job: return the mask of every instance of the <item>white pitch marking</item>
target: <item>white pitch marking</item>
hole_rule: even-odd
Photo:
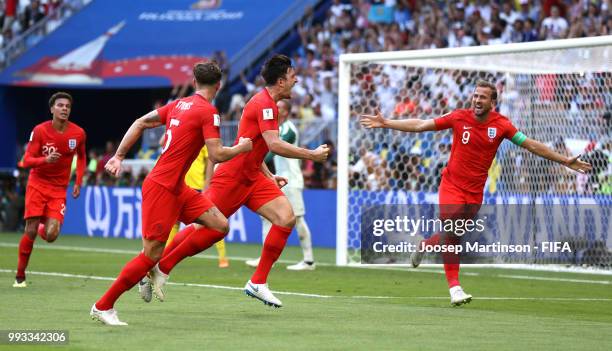
[[[411,297],[389,296],[363,296],[359,295],[339,296],[294,292],[274,291],[274,293],[281,295],[288,295],[315,298],[321,298],[328,299],[332,298],[345,299],[404,299],[430,300],[449,299],[445,296],[415,296]],[[565,298],[561,297],[557,298],[537,297],[476,297],[475,300],[514,300],[537,301],[601,301],[603,302],[612,301],[612,298]],[[91,276],[56,272],[47,272],[29,271],[28,274],[33,275],[50,276],[66,278],[72,278],[111,281],[116,279],[112,277]],[[168,282],[167,285],[197,287],[217,289],[240,291],[245,289],[241,287],[235,287],[220,285],[189,283],[182,283]],[[4,269],[0,269],[0,273],[15,273],[15,270]]]
[[[612,281],[606,280],[572,279],[568,278],[546,277],[498,274],[491,276],[500,278],[543,281],[549,281],[573,283],[594,284],[612,285]],[[135,255],[141,252],[136,250],[109,249],[99,248],[53,245],[47,246],[39,246],[35,248],[37,249],[71,251],[84,252],[109,253],[116,254],[126,254]],[[395,271],[400,271],[426,273],[444,274],[444,270],[438,270],[427,268],[421,269],[417,269],[400,266],[392,266],[388,267],[384,265],[350,265],[342,268],[380,269]],[[216,255],[200,254],[192,257],[203,259],[219,259]],[[6,247],[17,248],[18,244],[0,242],[0,247]],[[245,261],[253,258],[234,256],[228,258],[236,260]],[[473,272],[462,272],[462,275],[471,276],[479,276],[481,273]],[[316,262],[320,266],[334,266],[336,265],[322,262]],[[278,260],[279,263],[295,263],[291,260]]]

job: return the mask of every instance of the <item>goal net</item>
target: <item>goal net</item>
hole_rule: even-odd
[[[560,241],[569,243],[572,252],[546,256],[536,250],[518,255],[511,260],[498,256],[486,262],[539,263],[557,263],[593,266],[611,270],[612,226],[609,207],[612,202],[612,119],[612,36],[478,47],[341,55],[339,66],[339,114],[337,236],[337,265],[364,263],[362,241],[364,213],[383,205],[435,205],[438,201],[438,188],[442,171],[448,161],[452,140],[452,131],[408,133],[380,129],[366,130],[359,125],[359,115],[380,112],[387,118],[435,118],[456,109],[469,108],[471,95],[479,78],[496,84],[499,94],[497,109],[528,137],[538,140],[565,155],[581,155],[594,165],[593,173],[582,175],[532,154],[508,141],[502,142],[491,168],[485,190],[484,205],[496,207],[511,204],[533,205],[548,204],[550,209],[493,209],[514,215],[514,220],[533,223],[525,231],[515,228],[510,237],[490,237],[489,242],[524,243],[534,247],[545,241]],[[383,262],[407,263],[405,254]],[[432,234],[423,232],[410,239],[415,242]],[[572,221],[566,225],[551,223],[560,219]],[[583,208],[558,208],[554,206],[583,206]],[[389,208],[376,210],[388,214]]]

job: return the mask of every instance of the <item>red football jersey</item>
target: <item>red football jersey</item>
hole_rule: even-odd
[[[240,122],[236,140],[234,145],[237,144],[240,137],[246,137],[251,138],[253,147],[250,152],[242,153],[230,160],[221,164],[218,168],[218,171],[222,171],[233,176],[250,181],[254,181],[261,170],[261,165],[269,149],[262,135],[263,132],[269,130],[279,130],[278,121],[278,109],[276,103],[269,94],[268,90],[264,88],[260,92],[253,96],[245,106],[243,112]]]
[[[23,167],[32,168],[27,184],[55,197],[65,197],[67,187],[69,182],[72,163],[75,153],[77,157],[76,184],[81,185],[86,164],[86,152],[85,147],[86,135],[83,129],[70,121],[65,131],[61,133],[53,128],[52,121],[46,121],[36,126],[31,133],[29,142],[27,146],[23,161]],[[61,156],[55,163],[46,163],[45,158],[53,152],[60,152]]]
[[[482,193],[488,175],[488,171],[496,154],[497,150],[503,139],[512,139],[518,131],[506,117],[494,111],[490,112],[486,121],[482,123],[477,120],[472,110],[460,109],[435,119],[436,130],[453,128],[453,139],[450,157],[447,167],[443,170],[443,176],[457,187],[473,193]]]
[[[191,96],[171,102],[157,110],[162,122],[166,125],[165,143],[158,161],[148,176],[148,178],[175,193],[179,193],[180,189],[185,185],[184,181],[185,175],[205,143],[205,139],[212,138],[220,138],[220,116],[216,108],[202,96],[197,93]]]

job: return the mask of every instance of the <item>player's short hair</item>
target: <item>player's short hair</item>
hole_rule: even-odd
[[[265,79],[266,85],[271,86],[276,84],[280,78],[284,78],[288,71],[292,66],[291,59],[284,55],[280,54],[276,54],[266,61],[263,66],[261,72],[261,76]]]
[[[290,101],[291,100],[286,99],[282,99],[278,101],[281,102],[282,102],[286,107],[289,112],[291,112],[292,105]]]
[[[496,101],[498,96],[497,90],[496,86],[492,83],[488,81],[482,80],[480,80],[476,82],[476,87],[486,87],[490,89],[491,91],[491,99]]]
[[[222,77],[222,73],[220,68],[215,61],[203,61],[195,64],[193,68],[193,74],[196,81],[198,85],[212,86],[216,84],[220,81]]]
[[[53,107],[57,99],[65,99],[69,100],[69,101],[72,106],[73,100],[73,99],[71,95],[65,92],[57,92],[51,96],[49,100],[49,106],[50,108]]]

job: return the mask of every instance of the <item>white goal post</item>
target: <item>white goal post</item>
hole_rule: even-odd
[[[339,63],[338,116],[337,230],[336,265],[360,264],[360,239],[358,235],[361,206],[401,202],[402,198],[418,197],[436,201],[439,172],[451,135],[442,133],[438,136],[419,137],[388,131],[366,131],[358,126],[358,115],[380,109],[386,117],[394,114],[401,118],[434,118],[454,109],[468,106],[468,97],[477,79],[484,78],[495,82],[501,91],[498,107],[524,133],[557,148],[560,140],[566,149],[574,154],[586,149],[588,141],[605,142],[610,135],[609,114],[612,108],[612,36],[459,48],[348,54],[340,55]],[[510,143],[502,143],[501,152],[505,157],[496,160],[489,173],[493,179],[486,186],[486,192],[492,197],[518,193],[528,196],[572,192],[593,197],[609,196],[607,185],[612,174],[602,169],[596,180],[583,179],[549,170],[538,161],[516,151]],[[525,170],[524,174],[511,173],[520,167]],[[428,149],[435,149],[435,154],[427,153]],[[388,156],[396,151],[395,160]],[[414,167],[405,165],[413,162]]]

